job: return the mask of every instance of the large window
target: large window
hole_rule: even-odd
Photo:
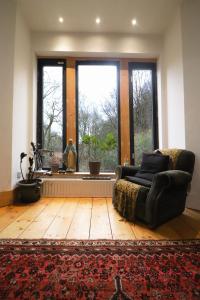
[[[107,63],[103,62],[77,62],[77,128],[78,162],[79,171],[88,171],[88,160],[101,160],[101,171],[106,172],[113,171],[118,163],[119,159],[119,145],[118,141],[119,135],[119,124],[118,120],[119,116],[118,85],[118,67],[117,63],[111,62]]]
[[[153,151],[152,150],[158,147],[157,128],[157,110],[156,87],[156,64],[152,63],[129,63],[130,89],[130,134],[131,156],[131,162],[134,164],[139,165],[141,162],[143,152]]]
[[[50,156],[48,151],[52,151],[57,159],[60,160],[60,168],[62,165],[62,155],[65,145],[65,133],[66,123],[65,102],[66,104],[65,95],[65,61],[53,59],[49,60],[45,59],[39,59],[38,62],[38,114],[37,141],[39,145],[40,143],[40,148],[44,149],[43,154],[43,168],[48,168],[50,163]]]
[[[54,153],[56,160],[60,162],[60,168],[65,167],[62,161],[63,155],[66,145],[66,140],[72,138],[77,150],[77,171],[89,172],[88,161],[101,161],[101,172],[114,172],[117,165],[128,161],[132,164],[140,165],[143,152],[148,152],[158,147],[157,93],[156,63],[145,62],[131,62],[127,59],[111,60],[87,60],[68,58],[66,63],[66,59],[38,59],[38,94],[37,117],[37,143],[43,151],[42,168],[51,168],[53,160],[49,153]]]

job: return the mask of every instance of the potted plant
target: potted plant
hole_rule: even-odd
[[[29,165],[27,174],[24,176],[22,165],[24,158],[27,157],[27,154],[23,152],[20,155],[20,168],[22,179],[17,184],[17,191],[16,189],[17,195],[17,199],[20,201],[27,203],[33,202],[39,200],[40,197],[41,179],[35,177],[34,174],[36,161],[36,157],[35,152],[36,154],[36,148],[33,142],[31,142],[32,151],[32,155],[28,157]]]
[[[93,135],[84,135],[82,138],[82,142],[86,145],[88,145],[89,165],[90,174],[93,175],[98,175],[100,171],[101,162],[100,158],[103,154],[104,156],[106,152],[113,150],[116,146],[116,141],[112,133],[109,132],[104,138],[99,139],[97,136]]]
[[[100,167],[101,163],[98,159],[97,153],[98,151],[99,145],[99,141],[96,136],[92,135],[84,135],[82,138],[82,142],[86,145],[88,146],[89,164],[89,168],[91,176],[92,175],[98,175],[100,171]]]

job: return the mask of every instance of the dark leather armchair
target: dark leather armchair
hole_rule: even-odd
[[[168,149],[159,151],[163,154],[169,155],[171,165],[169,170],[164,171],[154,174],[150,180],[137,177],[136,174],[140,168],[133,166],[118,166],[116,169],[117,178],[113,192],[113,204],[117,211],[125,218],[130,221],[134,221],[137,219],[147,224],[150,228],[154,228],[174,217],[178,216],[184,211],[188,189],[191,181],[194,167],[195,156],[191,151],[176,149]]]

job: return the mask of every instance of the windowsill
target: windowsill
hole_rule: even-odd
[[[47,174],[49,173],[45,170],[41,171],[37,171],[36,170],[35,175],[40,177],[41,178],[72,178],[77,179],[81,178],[85,176],[91,176],[89,172],[69,172],[62,174],[64,173],[55,173]],[[110,179],[114,179],[115,177],[115,173],[111,172],[99,172],[101,173],[97,176],[99,177],[103,177],[107,176],[112,178]],[[95,177],[97,177],[96,174]]]

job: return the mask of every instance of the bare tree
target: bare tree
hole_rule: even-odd
[[[109,123],[115,132],[118,128],[118,99],[116,90],[115,90],[109,95],[111,96],[107,97],[102,105],[102,109],[103,113],[107,116]]]
[[[133,100],[134,118],[134,122],[138,129],[142,129],[144,130],[148,129],[152,122],[151,118],[152,102],[152,93],[151,78],[149,72],[148,72],[141,70],[134,70],[133,83]]]
[[[87,106],[86,96],[80,93],[79,96],[79,131],[79,135],[81,139],[83,135],[89,134],[90,128],[90,124],[91,114],[88,105]]]
[[[59,147],[58,142],[61,142],[62,128],[62,115],[63,109],[61,100],[61,86],[60,82],[56,80],[51,78],[50,74],[45,69],[44,73],[44,77],[43,100],[43,117],[44,121],[43,132],[43,139],[44,143],[43,147],[49,149],[56,148],[54,147]],[[52,130],[53,124],[56,128],[56,130]],[[60,135],[60,140],[59,138]]]
[[[133,73],[133,79],[132,77],[133,83],[133,106],[134,138],[134,144],[135,164],[139,165],[142,159],[142,153],[145,151],[152,151],[152,129],[153,123],[152,114],[153,116],[152,109],[152,82],[151,75],[150,71],[146,70],[134,70]]]

